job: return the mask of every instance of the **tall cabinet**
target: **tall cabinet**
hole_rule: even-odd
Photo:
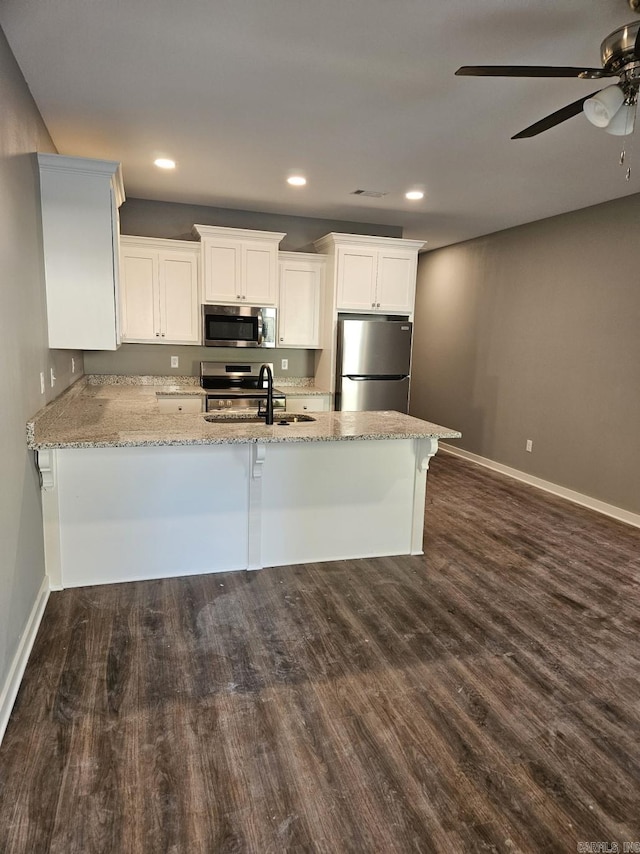
[[[279,252],[280,276],[279,287],[278,332],[278,346],[284,347],[317,349],[321,346],[321,302],[326,264],[326,259],[323,255],[297,252]]]
[[[115,162],[50,154],[37,154],[40,177],[44,259],[49,342],[50,348],[98,350],[115,350],[120,344],[118,299],[119,253],[119,222],[118,209],[125,199],[120,164]]]

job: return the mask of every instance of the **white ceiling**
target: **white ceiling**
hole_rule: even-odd
[[[591,126],[581,115],[531,140],[510,141],[512,135],[547,114],[599,88],[598,81],[454,77],[461,64],[512,64],[599,65],[599,45],[607,32],[636,19],[625,0],[488,0],[476,3],[453,0],[229,0],[0,0],[0,22],[60,153],[122,161],[127,196],[404,226],[404,236],[426,240],[431,248],[640,191],[640,142],[630,146],[631,182],[618,163],[621,140]],[[174,173],[160,172],[151,162],[159,155],[173,157],[179,164]],[[284,178],[298,170],[309,178],[306,188],[290,188]],[[358,187],[388,192],[383,199],[359,198],[349,194]],[[415,185],[425,189],[424,201],[409,203],[403,193]]]

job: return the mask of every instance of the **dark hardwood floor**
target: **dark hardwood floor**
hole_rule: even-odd
[[[442,453],[430,468],[425,556],[353,561],[70,590],[52,594],[0,753],[0,853],[5,854],[126,854],[242,852],[377,852],[576,852],[581,842],[640,842],[640,532]]]

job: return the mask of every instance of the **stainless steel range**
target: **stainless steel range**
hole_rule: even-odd
[[[260,388],[258,383],[260,368],[263,363],[227,363],[202,361],[200,365],[200,377],[201,385],[206,391],[206,412],[224,411],[257,412],[261,401],[265,401],[267,397],[267,387]],[[274,410],[284,410],[286,403],[285,394],[277,389],[273,389],[273,402]],[[273,370],[271,362],[266,364]]]

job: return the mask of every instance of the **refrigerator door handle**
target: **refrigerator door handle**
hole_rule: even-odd
[[[348,380],[361,382],[366,381],[403,381],[407,379],[409,375],[405,374],[400,374],[398,375],[345,375]]]

